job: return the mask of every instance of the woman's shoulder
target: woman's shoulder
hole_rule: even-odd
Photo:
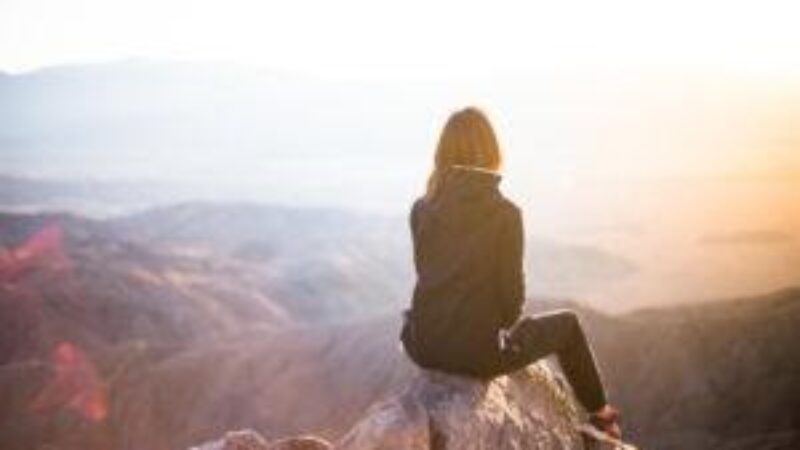
[[[515,218],[521,218],[522,214],[520,209],[515,202],[499,193],[489,203],[494,205],[495,210],[499,210],[501,214]],[[423,195],[414,200],[410,209],[410,215],[413,216],[418,214],[423,211],[432,209],[431,200]],[[487,203],[483,203],[483,208]]]
[[[424,196],[418,198],[413,202],[411,207],[409,211],[409,218],[412,228],[416,228],[416,225],[419,221],[420,215],[425,213],[423,211],[427,206],[427,201]]]
[[[513,218],[522,218],[522,212],[518,205],[513,201],[503,195],[498,195],[498,203],[500,208],[503,213]]]
[[[411,206],[410,210],[411,214],[414,214],[420,210],[426,207],[427,200],[425,196],[421,196],[414,200]]]

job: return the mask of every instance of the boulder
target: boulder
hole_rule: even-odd
[[[576,427],[578,423],[578,411],[568,392],[549,369],[541,363],[507,376],[501,376],[487,383],[437,372],[422,371],[403,393],[375,406],[338,444],[337,450],[362,450],[397,449],[420,450],[461,449],[468,450],[503,449],[583,449],[583,440]]]
[[[629,445],[613,440],[583,424],[581,412],[565,383],[544,363],[538,363],[518,372],[485,382],[423,369],[402,392],[374,405],[338,442],[332,443],[309,437],[290,438],[269,443],[254,432],[230,433],[221,440],[198,447],[193,450],[490,450],[636,450]]]

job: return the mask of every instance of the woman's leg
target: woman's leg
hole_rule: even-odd
[[[524,317],[512,328],[507,347],[503,352],[504,368],[506,372],[520,369],[537,360],[552,354],[556,354],[563,371],[578,399],[589,412],[597,412],[607,404],[606,394],[590,347],[577,316],[572,311],[561,311],[539,316]]]

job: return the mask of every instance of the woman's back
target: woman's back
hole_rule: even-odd
[[[456,166],[444,173],[439,191],[434,198],[422,198],[414,204],[411,214],[411,223],[417,279],[407,326],[403,334],[403,341],[410,354],[420,365],[445,370],[483,375],[496,368],[499,349],[497,338],[498,330],[516,321],[523,296],[521,261],[522,240],[520,214],[518,208],[502,196],[498,189],[500,176],[493,172]]]

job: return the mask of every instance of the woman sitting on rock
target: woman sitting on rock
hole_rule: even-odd
[[[590,414],[590,422],[599,429],[619,439],[618,412],[608,404],[604,388],[590,348],[581,325],[574,313],[567,311],[520,318],[524,295],[523,256],[523,228],[520,209],[498,191],[501,152],[490,123],[480,110],[470,107],[454,113],[447,122],[441,134],[435,156],[435,165],[428,181],[426,194],[414,203],[410,216],[417,280],[410,309],[406,313],[401,339],[409,356],[421,367],[486,379],[520,369],[550,354],[555,354],[578,399]]]

